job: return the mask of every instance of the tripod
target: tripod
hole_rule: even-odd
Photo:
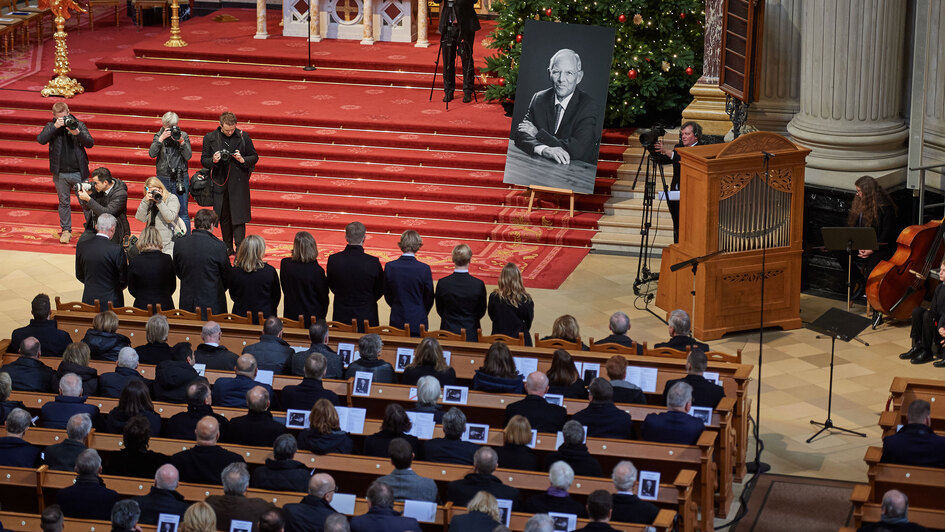
[[[659,273],[650,271],[650,261],[652,250],[651,232],[653,211],[653,203],[656,196],[657,173],[661,181],[664,196],[669,198],[669,189],[666,182],[662,165],[653,161],[654,151],[653,145],[644,146],[644,154],[640,161],[632,187],[634,190],[643,169],[644,175],[643,216],[642,214],[640,253],[638,260],[637,273],[633,286],[635,296],[642,296],[641,286],[659,279]],[[652,293],[648,293],[643,300],[647,306],[646,310],[655,315],[657,315],[647,307],[654,297]]]

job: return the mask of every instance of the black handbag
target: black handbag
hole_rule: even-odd
[[[210,180],[210,169],[203,168],[195,173],[190,180],[189,192],[198,205],[203,206],[213,206],[213,192]]]

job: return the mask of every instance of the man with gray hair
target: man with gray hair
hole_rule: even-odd
[[[86,449],[85,441],[92,427],[92,421],[88,414],[74,414],[69,419],[66,427],[67,439],[57,444],[47,446],[44,455],[45,462],[50,470],[73,471],[78,455]]]
[[[345,372],[345,379],[353,378],[358,371],[365,372],[369,372],[373,374],[373,382],[380,383],[396,383],[396,378],[395,373],[391,364],[379,358],[383,344],[379,335],[375,334],[367,334],[359,338],[358,343],[360,358],[349,365]]]
[[[669,341],[655,344],[655,348],[670,348],[686,352],[687,348],[695,349],[699,349],[704,352],[709,350],[708,344],[700,342],[691,337],[691,324],[689,315],[685,310],[677,309],[671,312],[667,321],[668,325]]]
[[[552,464],[549,471],[550,486],[546,492],[534,495],[527,499],[523,505],[523,511],[530,513],[546,513],[550,512],[574,514],[580,517],[585,517],[586,513],[584,505],[569,496],[568,491],[574,479],[574,472],[568,464],[562,461],[557,461]]]
[[[330,503],[336,490],[335,480],[328,474],[320,473],[312,476],[308,483],[308,493],[299,503],[286,504],[284,508],[286,520],[286,528],[289,532],[298,531],[321,530],[327,518],[335,512]]]
[[[470,442],[462,441],[461,438],[465,431],[466,423],[466,417],[458,407],[453,407],[443,415],[442,425],[444,437],[422,441],[423,457],[425,461],[466,465],[473,465],[473,458],[479,446]]]
[[[565,407],[552,404],[546,401],[544,397],[549,388],[549,381],[545,373],[538,371],[528,374],[524,387],[527,395],[522,400],[509,404],[505,411],[505,424],[516,415],[520,415],[528,419],[533,429],[543,433],[554,433],[561,430],[567,419],[567,411]]]
[[[195,430],[196,444],[189,449],[178,452],[171,457],[171,462],[177,469],[181,476],[181,481],[188,482],[210,484],[217,484],[220,480],[221,474],[227,466],[235,462],[244,462],[242,455],[235,453],[217,445],[220,434],[219,422],[213,417],[205,416],[198,423]]]
[[[308,484],[312,473],[306,465],[294,459],[295,454],[298,450],[296,438],[293,434],[282,434],[276,438],[273,447],[272,458],[267,458],[264,465],[256,467],[253,472],[251,482],[251,487],[265,490],[304,492],[308,489]]]
[[[103,374],[99,378],[98,395],[104,397],[119,398],[122,391],[127,383],[134,379],[142,380],[150,388],[151,384],[150,380],[143,377],[138,370],[139,358],[135,349],[131,347],[123,347],[118,354],[115,371]]]
[[[366,227],[361,223],[356,221],[348,224],[345,229],[345,238],[348,244],[342,251],[331,254],[327,260],[326,272],[329,288],[334,295],[332,320],[346,324],[355,320],[359,332],[364,332],[364,320],[368,321],[370,326],[379,326],[379,320],[377,302],[384,294],[384,279],[383,270],[378,257],[365,253],[363,245],[366,235]]]
[[[217,520],[217,528],[221,530],[231,530],[231,520],[248,521],[254,523],[255,530],[260,517],[274,506],[269,502],[260,498],[249,498],[244,495],[249,485],[250,475],[246,464],[242,462],[235,462],[223,469],[221,476],[224,494],[208,496],[204,501],[214,509]]]
[[[366,496],[369,508],[367,513],[353,518],[350,524],[352,532],[420,532],[421,530],[418,522],[413,518],[401,516],[393,507],[394,500],[391,488],[382,482],[374,481],[367,490]]]
[[[687,445],[695,445],[704,429],[703,421],[689,414],[692,403],[692,387],[685,382],[679,381],[674,384],[667,394],[667,412],[658,413],[649,413],[641,426],[641,436],[643,440],[662,443],[671,443]]]
[[[562,445],[558,447],[557,451],[548,455],[545,460],[546,469],[555,463],[561,461],[568,464],[574,473],[583,476],[593,476],[598,477],[602,476],[602,469],[597,459],[590,454],[585,443],[585,430],[581,423],[575,420],[569,420],[562,429]]]
[[[417,385],[417,404],[410,412],[433,414],[435,423],[438,424],[442,423],[444,412],[437,403],[442,394],[440,383],[434,375],[425,375],[418,380]]]
[[[99,408],[94,405],[86,404],[87,397],[83,396],[82,380],[76,373],[66,373],[59,382],[59,394],[53,402],[47,402],[42,406],[40,416],[40,425],[45,428],[65,429],[69,418],[76,414],[84,413],[89,415],[94,424],[99,417]]]
[[[536,514],[529,518],[525,525],[524,532],[554,532],[554,520],[546,513],[539,513],[541,514]]]
[[[609,328],[612,334],[600,340],[593,342],[596,344],[617,344],[630,349],[633,345],[633,341],[627,334],[631,326],[629,317],[625,312],[619,311],[611,315],[609,321]],[[635,352],[639,355],[643,355],[643,348],[642,344],[638,344]]]
[[[56,494],[56,501],[66,518],[109,520],[112,507],[120,498],[116,491],[106,488],[100,476],[101,472],[101,459],[96,449],[86,449],[77,458],[75,468],[77,476],[73,485],[60,489]]]
[[[261,386],[255,386],[245,393],[249,413],[231,420],[224,436],[224,441],[241,445],[264,447],[271,447],[277,438],[286,432],[284,424],[275,421],[270,410],[270,396],[268,391]]]
[[[339,513],[335,513],[326,518],[324,525],[324,532],[350,532],[351,530],[350,525],[346,516]]]
[[[647,524],[651,524],[659,512],[659,508],[650,502],[639,499],[636,494],[637,490],[637,470],[632,462],[624,460],[617,463],[612,472],[612,479],[616,492],[612,497],[613,504],[611,520],[615,522],[621,522]]]
[[[160,514],[170,514],[183,516],[189,506],[182,495],[176,491],[179,480],[178,470],[172,464],[165,464],[158,469],[154,478],[154,483],[148,494],[134,498],[141,510],[140,524],[156,525]]]
[[[154,136],[149,149],[149,157],[156,159],[156,175],[165,187],[178,198],[180,206],[179,215],[186,225],[188,234],[190,230],[190,221],[188,215],[188,191],[189,185],[188,162],[192,156],[192,148],[188,134],[180,129],[178,114],[172,111],[167,111],[162,117],[162,126]]]
[[[201,337],[202,343],[197,346],[194,352],[196,363],[201,364],[205,364],[206,368],[212,370],[231,371],[235,368],[238,356],[221,344],[222,334],[222,330],[219,324],[212,321],[208,321],[202,326]]]
[[[138,524],[141,512],[138,504],[134,500],[128,499],[117,501],[112,507],[110,518],[112,526],[112,532],[140,532],[140,528]]]
[[[684,378],[667,381],[663,393],[664,404],[666,404],[668,392],[677,382],[684,382],[692,386],[692,401],[694,406],[707,407],[715,409],[725,395],[724,388],[706,379],[703,375],[707,368],[707,357],[704,351],[700,349],[693,349],[687,357],[686,369],[688,374]]]
[[[125,254],[121,245],[111,240],[116,230],[116,218],[108,213],[99,215],[96,226],[97,233],[93,237],[82,240],[77,244],[75,260],[75,274],[77,279],[84,284],[82,303],[93,305],[97,301],[103,310],[110,301],[116,308],[124,305],[123,292],[127,285],[127,264]]]
[[[447,487],[447,500],[451,502],[456,506],[466,506],[480,490],[491,494],[497,499],[504,499],[511,500],[516,507],[519,499],[519,489],[514,487],[504,485],[500,479],[494,475],[498,465],[498,456],[495,450],[489,446],[481,446],[474,455],[474,473],[467,474],[464,478],[450,482]]]
[[[8,414],[5,424],[7,435],[0,438],[0,465],[6,466],[31,468],[39,466],[42,462],[40,448],[33,445],[25,440],[24,436],[31,423],[31,416],[25,409],[17,408]]]
[[[927,530],[926,528],[914,523],[909,522],[908,517],[908,497],[902,492],[898,490],[889,490],[884,493],[881,506],[881,517],[878,523],[865,524],[857,530],[860,532],[899,531],[905,532],[918,532]]]

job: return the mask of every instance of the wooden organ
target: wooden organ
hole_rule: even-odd
[[[757,328],[761,322],[761,281],[764,274],[764,327],[776,326],[786,330],[800,327],[799,304],[800,295],[805,162],[809,149],[799,147],[780,135],[766,132],[756,132],[741,136],[731,143],[702,145],[679,149],[681,178],[680,193],[680,242],[665,249],[662,256],[656,303],[662,310],[684,309],[690,314],[694,336],[703,340],[719,339],[726,333]],[[670,271],[673,264],[718,252],[697,266],[694,285],[691,267]],[[763,151],[771,154],[766,178]],[[762,273],[762,252],[766,266]]]

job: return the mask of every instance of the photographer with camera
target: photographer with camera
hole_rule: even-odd
[[[474,6],[475,0],[434,0],[441,6],[438,29],[441,35],[441,48],[443,60],[444,102],[452,101],[455,87],[455,66],[457,51],[460,56],[462,64],[464,103],[471,102],[475,84],[474,61],[472,53],[475,32],[481,28]]]
[[[185,225],[188,233],[190,232],[190,221],[188,213],[188,193],[189,183],[188,162],[192,155],[192,149],[188,134],[180,129],[178,114],[168,110],[162,117],[162,126],[154,136],[152,143],[149,149],[149,156],[156,159],[156,175],[167,190],[172,191],[177,198],[179,206],[179,216]]]
[[[680,160],[676,149],[694,146],[699,142],[702,135],[702,127],[698,123],[690,121],[682,124],[680,131],[680,141],[672,148],[664,145],[661,138],[653,144],[655,162],[662,164],[673,163],[673,175],[670,187],[671,192],[680,190]],[[667,205],[673,221],[674,231],[674,242],[679,242],[679,200],[667,200]]]
[[[80,242],[96,235],[96,224],[98,217],[104,214],[110,214],[116,218],[117,223],[111,239],[127,249],[130,230],[126,212],[127,208],[128,192],[127,185],[120,180],[113,177],[110,171],[104,167],[99,167],[91,172],[91,181],[76,184],[77,196],[83,209],[86,220],[85,231],[80,238]]]
[[[210,169],[210,179],[214,194],[214,203],[213,207],[219,218],[223,242],[227,247],[228,254],[233,255],[245,237],[247,223],[251,221],[251,213],[249,180],[259,157],[248,134],[237,128],[237,119],[234,113],[227,111],[221,114],[219,127],[204,137],[201,159],[202,167]]]
[[[169,192],[160,178],[152,177],[146,180],[144,188],[144,195],[140,202],[135,215],[136,219],[156,228],[162,241],[162,251],[167,254],[173,256],[174,236],[184,236],[186,232],[179,216],[179,204],[177,196]]]
[[[49,144],[49,166],[60,204],[58,208],[61,229],[60,242],[65,245],[72,239],[72,228],[70,202],[72,189],[75,184],[88,179],[89,174],[87,148],[94,146],[94,141],[85,125],[70,114],[69,106],[64,102],[57,102],[51,107],[55,119],[47,123],[37,137],[39,144]]]

